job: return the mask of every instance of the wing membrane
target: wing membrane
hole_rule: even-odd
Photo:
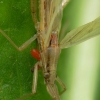
[[[100,17],[98,17],[98,18],[91,22],[79,27],[80,28],[77,28],[69,32],[62,41],[61,41],[59,45],[60,45],[60,48],[67,48],[71,46],[75,45],[84,41],[86,41],[86,40],[98,35],[100,35]]]
[[[50,35],[52,31],[60,30],[59,29],[60,25],[59,24],[61,23],[61,19],[63,17],[60,17],[61,15],[62,16],[61,12],[62,2],[62,0],[52,0],[50,6],[50,22],[48,27],[47,30],[46,38],[44,42],[45,46],[48,46],[49,40]],[[57,19],[56,21],[56,19],[59,14],[59,16],[60,18],[59,20]],[[58,22],[57,23],[57,21],[58,21]]]
[[[52,28],[52,32],[54,32],[58,34],[59,36],[59,33],[61,25],[62,16],[63,12],[62,13],[61,2],[59,5],[59,11],[56,16],[53,23]]]

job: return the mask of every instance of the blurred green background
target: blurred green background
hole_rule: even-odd
[[[61,55],[59,59],[57,73],[58,75],[65,84],[67,88],[67,91],[61,96],[61,100],[100,100],[100,61],[99,63],[100,57],[100,37],[98,36],[76,46],[65,49],[62,50]],[[37,48],[37,43],[36,41],[31,44],[28,48],[21,52],[18,52],[0,33],[0,100],[15,100],[15,99],[27,94],[27,93],[31,93],[32,83],[32,74],[30,70],[34,65],[37,61],[30,55],[30,50],[33,48]],[[30,4],[30,0],[0,0],[0,29],[4,30],[7,35],[19,46],[22,44],[32,36],[36,33],[36,31],[34,27],[34,24],[31,17]],[[64,15],[62,21],[62,29],[65,25],[66,26],[65,33],[66,33],[74,28],[75,28],[88,22],[91,21],[97,17],[100,16],[100,0],[71,0],[68,5],[69,6],[66,6],[63,13]],[[24,100],[51,100],[51,98],[47,92],[44,82],[41,70],[39,70],[39,74],[37,92],[35,95]]]

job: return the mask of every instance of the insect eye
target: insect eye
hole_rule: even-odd
[[[34,58],[38,60],[42,59],[40,57],[40,52],[38,50],[34,49],[30,51],[32,52],[31,53]]]

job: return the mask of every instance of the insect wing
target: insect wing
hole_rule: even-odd
[[[63,13],[61,5],[61,3],[59,7],[60,7],[59,10],[59,14],[58,12],[54,20],[52,27],[52,32],[56,32],[54,33],[59,35],[59,33],[61,26],[61,22]],[[52,15],[51,14],[51,16],[52,16]]]
[[[62,17],[60,17],[60,21],[57,19],[58,22],[56,22],[56,19],[59,14],[59,16],[62,16],[62,14],[61,14],[61,9],[62,9],[62,0],[52,0],[50,4],[50,15],[49,16],[51,17],[49,18],[50,20],[49,21],[50,21],[50,23],[47,29],[46,38],[44,42],[45,46],[48,46],[49,45],[49,41],[51,40],[49,38],[50,38],[50,35],[52,31],[56,31],[56,30],[59,30],[59,28],[58,27],[60,27],[60,25],[57,24],[60,24],[61,23],[61,19]],[[54,26],[55,25],[55,27]],[[60,13],[60,14],[59,13]],[[57,25],[58,25],[58,26]]]
[[[80,28],[73,29],[75,30],[70,31],[60,43],[59,46],[60,44],[60,48],[67,48],[71,46],[73,46],[77,44],[87,40],[95,36],[100,35],[100,17],[98,17],[98,18],[91,22],[79,27]]]

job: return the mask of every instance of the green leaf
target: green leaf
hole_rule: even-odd
[[[33,74],[30,69],[32,68],[37,61],[31,56],[30,51],[33,49],[31,48],[36,48],[36,43],[38,42],[34,41],[29,47],[28,45],[28,48],[21,52],[17,51],[1,33],[0,35],[0,100],[14,100],[21,97],[26,94],[31,93],[32,89],[32,86]],[[22,44],[27,40],[33,36],[36,32],[32,19],[30,7],[30,0],[0,0],[0,29],[1,29],[14,41],[16,45],[20,46]],[[37,93],[33,96],[28,98],[27,100],[41,100],[39,99],[44,100],[44,98],[50,100],[49,94],[47,92],[46,87],[45,87],[43,78],[42,73],[43,72],[39,71],[39,75]]]

